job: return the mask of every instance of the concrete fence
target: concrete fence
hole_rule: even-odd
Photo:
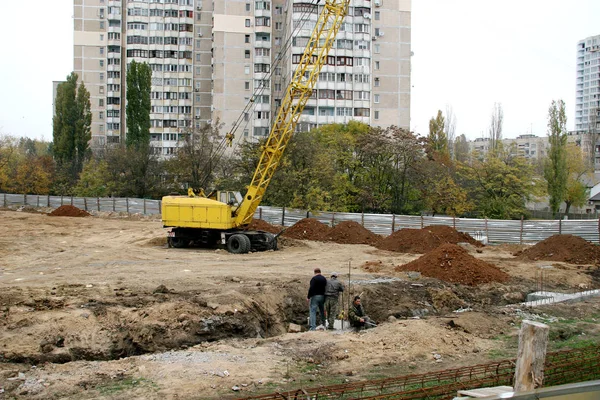
[[[433,225],[445,225],[453,227],[459,231],[467,233],[479,240],[492,244],[511,243],[521,244],[538,242],[556,234],[570,234],[579,236],[591,242],[599,243],[600,219],[564,220],[506,220],[416,216],[385,214],[314,212],[302,210],[263,206],[257,209],[254,218],[262,219],[272,224],[290,227],[301,219],[309,217],[314,218],[330,226],[334,226],[343,221],[355,221],[375,233],[386,236],[398,230],[405,228],[419,229]],[[101,198],[11,194],[0,193],[0,206],[12,208],[25,205],[36,207],[58,208],[62,205],[72,205],[86,211],[117,212],[151,215],[161,213],[161,201],[135,198]]]

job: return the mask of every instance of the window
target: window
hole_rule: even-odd
[[[245,43],[250,43],[250,35],[245,35]]]
[[[246,3],[245,6],[246,11],[249,12],[251,10],[251,6],[250,3]]]
[[[380,28],[375,28],[375,36],[380,36]]]
[[[250,27],[251,25],[251,20],[249,19],[245,19],[245,27]]]
[[[380,103],[380,95],[378,94],[374,94],[374,103]]]
[[[250,83],[249,81],[245,81],[244,86],[245,84],[245,90],[250,90]]]
[[[255,9],[258,10],[270,10],[270,1],[256,1],[255,5]]]
[[[268,111],[256,111],[255,114],[255,118],[258,119],[269,119],[270,115],[270,112]]]
[[[276,22],[275,25],[275,29],[278,30],[282,30],[282,24],[283,26],[282,22]]]
[[[270,65],[268,64],[254,64],[254,72],[257,73],[269,73],[270,71]]]
[[[248,137],[249,133],[249,130],[248,129],[244,129],[243,134],[244,137]]]
[[[104,94],[104,86],[100,86],[99,89],[99,94]]]
[[[250,68],[249,66],[245,66],[244,69],[245,74],[250,74]]]
[[[98,114],[99,120],[104,120],[104,112],[102,111],[101,110]]]
[[[255,55],[259,57],[266,57],[270,56],[270,49],[268,48],[256,48],[255,51]]]
[[[374,85],[375,87],[379,87],[380,85],[380,78],[374,78]]]
[[[105,23],[104,21],[100,21],[100,29],[103,29],[101,30],[105,29]]]
[[[104,73],[100,73],[99,76],[100,81],[104,81]]]
[[[244,58],[249,59],[250,57],[250,50],[245,50],[244,54]]]
[[[271,21],[270,17],[257,17],[256,16],[255,21],[256,26],[271,26]]]
[[[102,56],[104,53],[104,47],[100,47],[99,50],[99,52]]]
[[[99,60],[99,65],[100,67],[104,67],[104,60]]]
[[[380,68],[380,63],[379,61],[375,61],[375,70],[379,70]]]
[[[282,6],[275,6],[275,15],[281,15],[283,14],[283,10]]]
[[[380,11],[375,11],[374,18],[375,16],[375,20],[380,20]]]
[[[104,105],[104,99],[99,99],[98,103],[99,107],[103,107]]]
[[[379,111],[374,111],[374,118],[375,120],[379,120]]]
[[[374,52],[376,53],[380,53],[380,44],[374,44]]]
[[[100,41],[104,41],[104,34],[100,34]]]

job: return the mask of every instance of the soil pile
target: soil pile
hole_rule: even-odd
[[[263,220],[259,219],[253,219],[251,223],[249,224],[248,229],[249,230],[256,230],[268,232],[275,234],[277,234],[283,230],[283,228],[282,227],[277,225],[273,225]]]
[[[491,264],[473,257],[464,249],[454,244],[443,244],[434,250],[413,261],[395,268],[396,271],[416,271],[425,276],[435,278],[449,282],[462,284],[472,286],[492,282],[507,282],[510,276]]]
[[[375,234],[358,223],[353,221],[343,221],[330,230],[327,234],[322,237],[322,240],[343,244],[363,244],[374,245],[382,239],[380,235]]]
[[[525,250],[513,254],[521,259],[555,261],[560,261],[577,264],[596,264],[600,263],[600,247],[587,241],[580,237],[572,235],[554,235]]]
[[[407,253],[413,253],[424,254],[435,249],[442,244],[447,243],[454,244],[462,242],[466,242],[478,247],[484,246],[481,243],[474,239],[469,234],[459,232],[453,228],[448,226],[431,226],[421,229],[416,229],[406,228],[395,232],[379,242],[376,246],[378,249]]]
[[[58,216],[79,217],[83,217],[92,216],[89,213],[74,206],[70,205],[63,205],[54,210],[47,215],[52,216]]]
[[[482,243],[475,239],[467,233],[460,232],[452,227],[444,225],[434,225],[423,228],[432,232],[439,237],[442,242],[445,243],[457,244],[462,242],[469,243],[477,247],[485,247]]]
[[[291,227],[286,230],[282,235],[289,238],[297,239],[320,240],[328,234],[331,229],[330,227],[313,218],[306,218],[299,221]]]

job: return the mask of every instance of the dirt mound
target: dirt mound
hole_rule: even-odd
[[[74,206],[70,205],[64,205],[59,207],[47,215],[52,216],[58,216],[79,217],[83,217],[92,216],[89,213]]]
[[[286,230],[282,235],[286,237],[297,239],[320,240],[328,234],[331,229],[330,227],[313,218],[306,218],[299,221],[291,227]]]
[[[365,244],[374,245],[381,240],[381,236],[375,234],[358,223],[353,221],[343,221],[330,230],[327,234],[321,238],[324,240],[342,244]]]
[[[379,242],[376,246],[378,249],[407,253],[415,253],[424,254],[436,248],[444,243],[449,243],[454,244],[462,242],[466,242],[478,247],[484,246],[481,243],[474,239],[469,234],[459,232],[453,228],[448,226],[429,226],[422,229],[416,229],[406,228],[395,232]]]
[[[476,240],[471,236],[467,233],[460,232],[452,227],[444,225],[434,225],[423,228],[432,232],[436,235],[445,243],[457,244],[462,242],[469,243],[477,247],[485,247],[482,243]]]
[[[521,259],[555,261],[560,261],[577,264],[596,264],[600,263],[600,247],[587,241],[580,237],[572,235],[554,235],[525,250],[513,254]]]
[[[248,229],[249,230],[257,230],[269,232],[274,234],[278,234],[283,228],[282,227],[277,225],[273,225],[263,220],[259,219],[253,219],[251,223],[249,224]]]
[[[413,261],[395,268],[396,271],[415,271],[419,272],[423,275],[453,283],[458,283],[471,286],[492,282],[507,282],[510,276],[491,264],[478,259],[472,256],[464,249],[454,244],[443,244],[434,250]]]

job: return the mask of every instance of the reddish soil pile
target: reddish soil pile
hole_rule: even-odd
[[[325,224],[324,224],[313,218],[306,218],[299,221],[291,227],[287,229],[282,235],[283,236],[295,239],[320,240],[327,235],[331,228]]]
[[[443,244],[434,250],[413,261],[395,268],[396,271],[415,271],[419,272],[423,275],[453,283],[457,283],[472,286],[492,282],[507,282],[510,276],[491,264],[473,257],[464,249],[454,244]]]
[[[64,205],[59,207],[47,215],[52,216],[58,216],[79,217],[86,217],[92,215],[85,211],[78,208],[74,206],[68,205]]]
[[[591,243],[580,237],[572,235],[554,235],[525,250],[513,254],[521,259],[555,261],[560,261],[577,264],[596,264],[600,263],[600,247]]]
[[[253,219],[251,223],[249,224],[248,229],[249,230],[258,230],[272,233],[277,234],[284,229],[282,227],[277,225],[273,225],[263,220],[259,219]]]
[[[376,234],[375,234],[358,223],[353,221],[343,221],[337,225],[321,238],[323,240],[343,244],[365,244],[374,245],[381,240],[381,236]]]
[[[378,249],[407,253],[415,253],[424,254],[436,248],[444,243],[449,243],[454,244],[462,242],[466,242],[478,247],[484,246],[481,243],[474,239],[469,234],[459,232],[453,228],[448,226],[431,226],[421,229],[414,229],[406,228],[395,232],[379,242],[376,246]]]

